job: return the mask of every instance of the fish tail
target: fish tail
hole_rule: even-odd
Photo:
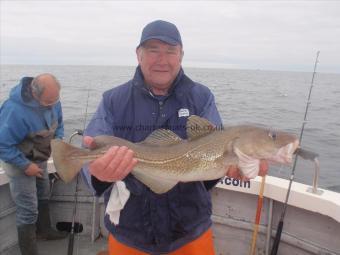
[[[59,139],[54,139],[51,141],[52,155],[54,164],[57,172],[60,177],[63,181],[67,183],[73,180],[73,179],[80,171],[82,167],[87,161],[83,159],[75,157],[71,157],[72,154],[88,154],[87,150],[75,147]]]

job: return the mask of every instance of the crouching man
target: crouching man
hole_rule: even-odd
[[[38,255],[36,238],[51,240],[64,238],[66,234],[52,229],[50,219],[48,202],[50,190],[47,168],[47,161],[50,156],[51,151],[50,142],[52,138],[63,138],[64,133],[61,104],[59,100],[61,87],[57,79],[52,74],[41,74],[34,78],[30,77],[25,77],[21,79],[20,83],[11,90],[9,97],[2,105],[0,109],[0,158],[4,163],[4,169],[10,181],[10,189],[12,197],[17,207],[16,214],[16,221],[19,245],[22,255]]]

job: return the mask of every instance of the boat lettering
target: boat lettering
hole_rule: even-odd
[[[244,181],[228,177],[224,177],[226,178],[221,179],[220,183],[225,185],[229,185],[241,187],[246,188],[250,188],[250,181]]]

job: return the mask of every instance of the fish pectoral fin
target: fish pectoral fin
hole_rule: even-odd
[[[232,152],[227,152],[229,153],[224,153],[223,156],[223,164],[226,168],[227,167],[231,165],[238,165],[239,161],[239,159],[236,154]]]
[[[147,175],[140,172],[134,170],[132,173],[135,177],[136,178],[148,187],[155,193],[160,194],[165,193],[173,188],[178,182],[176,181],[163,178],[157,177],[151,175]]]
[[[239,169],[241,170],[243,175],[248,178],[254,178],[258,175],[259,171],[259,168],[260,160],[249,156],[245,154],[236,147],[235,146],[234,151],[237,156],[239,161],[238,164]]]
[[[208,121],[208,120],[195,115],[192,115],[188,117],[186,128],[188,139],[189,140],[193,140],[206,135],[214,131],[215,129],[215,125]]]
[[[162,129],[158,129],[153,132],[143,141],[139,144],[147,145],[158,146],[170,145],[175,144],[181,143],[179,142],[183,141],[179,136],[170,130]]]

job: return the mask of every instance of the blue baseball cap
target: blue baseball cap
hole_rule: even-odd
[[[180,33],[175,25],[169,22],[161,20],[157,20],[150,23],[145,26],[142,32],[141,39],[139,45],[136,47],[138,48],[146,41],[151,39],[155,39],[160,40],[168,44],[176,46],[177,45],[181,45],[182,47],[182,42]]]

